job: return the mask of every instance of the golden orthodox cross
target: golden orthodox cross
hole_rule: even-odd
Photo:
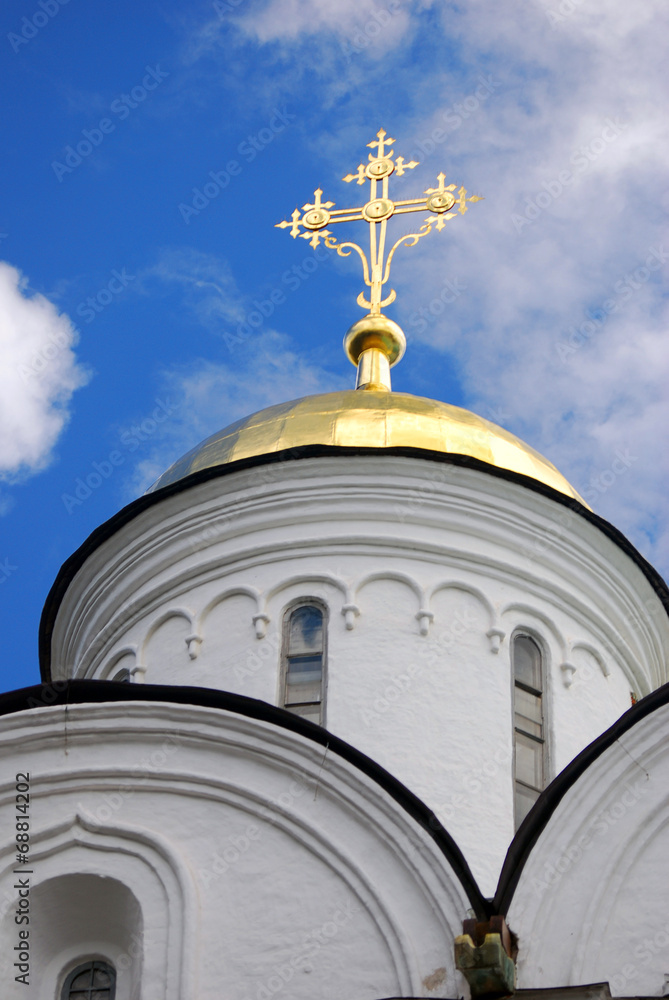
[[[290,227],[290,235],[308,240],[314,249],[322,241],[341,256],[348,256],[354,249],[362,259],[364,281],[370,289],[369,300],[362,291],[356,301],[373,316],[381,315],[381,309],[395,300],[396,294],[392,288],[383,299],[383,286],[388,282],[392,259],[397,248],[401,245],[413,246],[435,226],[437,230],[443,229],[446,221],[466,212],[468,203],[483,199],[475,195],[468,197],[463,186],[456,192],[456,184],[445,185],[444,172],[437,174],[438,187],[426,189],[420,198],[392,201],[389,197],[389,178],[393,173],[399,176],[419,165],[417,161],[406,162],[401,156],[394,158],[394,151],[390,148],[395,141],[382,128],[377,134],[377,140],[366,144],[377,152],[368,154],[368,162],[359,164],[356,172],[342,178],[347,184],[355,180],[359,186],[370,180],[369,200],[361,207],[334,210],[334,202],[321,200],[323,192],[320,188],[314,192],[315,200],[294,211],[290,221],[285,220],[276,225],[280,228]],[[418,231],[401,237],[393,245],[384,261],[387,222],[392,216],[422,211],[430,213]],[[335,236],[325,227],[332,224],[365,220],[370,226],[370,247],[369,260],[359,245],[349,241],[338,243]]]

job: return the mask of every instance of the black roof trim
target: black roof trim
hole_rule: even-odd
[[[513,994],[513,1000],[565,1000],[565,998],[572,998],[572,1000],[611,1000],[609,983],[600,983],[569,986],[517,989]],[[401,998],[397,997],[385,998],[383,1000],[431,1000],[427,996]],[[650,1000],[650,998],[625,998],[625,1000]]]
[[[224,710],[257,719],[297,733],[337,754],[376,782],[430,835],[452,867],[478,917],[485,920],[490,916],[489,901],[484,899],[459,847],[434,814],[416,795],[376,762],[327,730],[298,716],[259,700],[213,689],[170,685],[133,684],[105,681],[75,680],[36,685],[0,695],[0,716],[42,707],[51,707],[59,705],[141,701],[194,706]]]
[[[494,913],[506,914],[510,906],[523,869],[537,841],[564,797],[585,771],[623,735],[649,715],[669,703],[669,684],[665,684],[641,700],[627,711],[606,731],[585,748],[551,783],[541,794],[516,833],[507,853],[493,902]]]
[[[413,447],[366,448],[319,445],[309,445],[241,460],[199,471],[131,502],[92,532],[86,540],[63,564],[48,594],[40,621],[39,638],[40,671],[43,680],[48,683],[51,678],[51,636],[60,603],[70,583],[87,558],[101,545],[127,523],[150,507],[190,488],[213,479],[258,466],[310,458],[348,456],[382,457],[391,456],[423,459],[444,464],[474,469],[526,487],[572,510],[598,528],[626,553],[637,565],[657,594],[669,617],[669,588],[657,572],[618,529],[577,501],[530,477],[493,466],[470,456],[444,453]]]

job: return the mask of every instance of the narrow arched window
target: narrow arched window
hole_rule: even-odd
[[[304,603],[290,609],[284,617],[282,680],[282,707],[319,724],[323,723],[323,692],[325,661],[325,643],[324,610],[314,603]]]
[[[113,967],[104,961],[91,960],[76,967],[68,976],[64,984],[61,994],[61,1000],[114,1000],[116,975]]]
[[[543,789],[545,782],[545,746],[543,692],[543,668],[541,651],[536,641],[527,635],[519,634],[512,640],[512,665],[514,680],[514,765],[515,787],[515,824],[518,828]]]

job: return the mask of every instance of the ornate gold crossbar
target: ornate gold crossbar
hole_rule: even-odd
[[[369,310],[369,316],[380,315],[383,308],[395,300],[396,294],[393,289],[383,298],[383,286],[388,282],[393,256],[400,245],[413,246],[434,227],[440,231],[449,220],[467,211],[468,203],[482,200],[478,195],[467,196],[466,188],[452,184],[446,185],[444,172],[437,174],[438,186],[424,190],[423,197],[394,201],[389,198],[389,179],[392,174],[400,176],[420,165],[417,161],[406,162],[402,156],[394,157],[394,151],[390,147],[396,142],[382,128],[377,134],[377,140],[367,144],[377,152],[368,154],[368,163],[360,163],[355,173],[350,173],[342,179],[348,183],[355,181],[360,185],[370,181],[369,200],[361,207],[334,209],[335,202],[322,200],[323,191],[319,188],[314,193],[314,201],[294,210],[290,219],[277,224],[278,228],[290,228],[290,235],[308,240],[314,249],[322,241],[341,256],[348,256],[355,249],[362,261],[364,281],[371,291],[368,299],[362,291],[357,300],[360,306]],[[387,222],[393,216],[422,211],[430,213],[418,231],[400,237],[393,245],[384,261]],[[339,242],[327,227],[333,223],[367,221],[370,231],[370,247],[369,260],[360,246],[352,241]]]
[[[400,327],[380,311],[395,300],[396,294],[392,288],[384,298],[383,287],[388,281],[393,257],[400,245],[413,246],[434,228],[442,230],[447,221],[467,211],[468,203],[482,200],[478,195],[467,196],[466,188],[453,184],[445,185],[445,173],[437,174],[438,186],[424,190],[423,197],[394,201],[389,198],[389,179],[392,174],[399,176],[419,165],[417,161],[406,162],[402,156],[395,157],[391,146],[396,142],[382,128],[377,134],[377,140],[367,144],[375,153],[368,154],[368,162],[359,164],[355,173],[350,173],[342,179],[347,183],[370,184],[369,200],[360,207],[336,209],[333,201],[322,201],[323,190],[319,188],[314,193],[314,201],[294,210],[290,219],[277,224],[277,228],[290,228],[290,235],[308,240],[315,249],[321,242],[345,257],[355,250],[361,258],[365,283],[370,290],[368,299],[362,291],[356,301],[369,312],[349,329],[344,339],[345,352],[358,369],[356,389],[390,391],[390,369],[404,354],[406,339]],[[384,261],[387,222],[392,216],[423,211],[430,213],[417,231],[400,237],[393,245]],[[360,245],[351,241],[339,242],[327,227],[334,223],[361,221],[369,223],[370,241],[369,260]]]

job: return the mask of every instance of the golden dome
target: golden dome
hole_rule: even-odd
[[[305,397],[266,408],[232,424],[208,438],[172,465],[151,488],[151,492],[178,481],[193,473],[241,460],[311,445],[370,448],[414,447],[440,453],[469,456],[491,466],[527,476],[587,506],[553,464],[514,435],[470,411],[438,401],[397,392],[364,392],[352,390]]]

